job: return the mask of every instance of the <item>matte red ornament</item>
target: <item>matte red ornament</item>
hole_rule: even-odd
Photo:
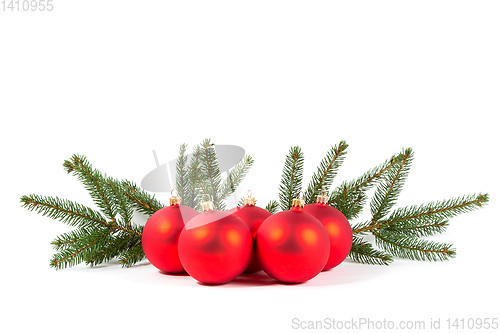
[[[163,208],[154,213],[147,221],[144,227],[142,235],[142,246],[146,257],[150,262],[154,266],[162,272],[175,274],[185,272],[181,264],[178,253],[178,242],[179,236],[186,222],[195,216],[200,214],[196,210],[186,206],[180,205],[180,197],[171,197],[171,205]]]
[[[253,244],[255,244],[255,239],[256,233],[263,221],[273,214],[262,208],[255,206],[255,199],[249,196],[245,200],[245,205],[241,207],[236,207],[228,211],[228,212],[237,216],[243,220],[248,226],[251,232],[252,236]],[[245,271],[247,273],[253,273],[258,271],[262,269],[262,268],[259,262],[254,248],[252,252],[252,256],[249,264]]]
[[[221,284],[229,282],[244,272],[250,261],[252,253],[252,236],[249,227],[237,216],[227,212],[208,210],[190,220],[180,234],[178,246],[180,260],[187,273],[200,282],[207,284]]]
[[[318,196],[318,202],[316,203],[305,205],[304,210],[306,212],[317,218],[325,228],[329,236],[330,242],[329,258],[323,270],[328,270],[337,266],[345,260],[351,249],[353,238],[351,225],[347,219],[340,211],[333,207],[328,205],[322,196]]]
[[[277,213],[264,220],[257,232],[255,247],[259,261],[264,271],[273,278],[286,283],[301,283],[313,278],[321,272],[327,262],[329,254],[329,238],[325,228],[317,219],[303,210],[303,200],[295,199],[294,205],[290,210]],[[302,204],[297,204],[295,200],[300,200]]]

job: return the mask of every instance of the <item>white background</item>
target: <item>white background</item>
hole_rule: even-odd
[[[498,166],[497,161],[498,121],[493,118],[500,108],[500,4],[496,1],[166,1],[54,0],[54,12],[0,12],[0,77],[2,208],[2,305],[0,325],[12,332],[50,331],[192,332],[292,332],[292,318],[303,320],[370,318],[374,320],[426,320],[441,318],[441,331],[446,331],[446,318],[498,317]],[[22,194],[56,195],[93,205],[76,178],[65,174],[61,163],[75,153],[85,154],[94,165],[110,175],[138,181],[155,166],[151,150],[156,149],[161,163],[176,157],[180,142],[193,146],[208,137],[217,143],[241,145],[256,161],[239,193],[251,187],[260,204],[276,197],[284,158],[291,145],[300,145],[306,154],[306,182],[329,147],[342,139],[350,143],[349,153],[335,183],[354,178],[407,146],[415,149],[415,162],[397,206],[423,203],[477,192],[490,193],[491,203],[484,209],[455,218],[447,233],[433,239],[454,243],[458,258],[446,263],[426,263],[398,260],[386,268],[348,262],[304,284],[291,286],[274,284],[262,274],[255,283],[241,278],[224,286],[206,287],[187,276],[164,276],[147,264],[124,270],[114,263],[96,268],[81,266],[59,271],[49,268],[52,238],[72,228],[19,207]]]

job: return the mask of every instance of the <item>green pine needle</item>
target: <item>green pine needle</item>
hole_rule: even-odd
[[[114,220],[117,213],[116,207],[112,205],[109,199],[112,197],[112,190],[105,181],[105,176],[100,171],[93,169],[91,165],[84,156],[74,154],[70,160],[64,161],[63,166],[67,172],[76,175],[88,191],[95,204],[96,204],[104,215],[109,219]]]
[[[22,206],[52,219],[58,220],[71,226],[86,228],[91,227],[96,224],[100,224],[104,226],[108,226],[106,219],[102,214],[88,207],[72,201],[55,197],[42,196],[34,194],[27,196],[22,196],[21,199]]]
[[[379,182],[380,178],[398,161],[398,155],[394,155],[379,166],[369,170],[355,180],[345,181],[331,193],[328,203],[339,210],[350,220],[358,217],[362,211],[368,199],[366,192]]]
[[[122,265],[124,267],[131,267],[145,258],[142,247],[142,244],[140,240],[136,240],[135,244],[130,246],[129,248],[120,255],[119,261]]]
[[[201,165],[201,157],[202,151],[201,146],[197,145],[194,150],[188,173],[189,179],[192,189],[192,201],[194,205],[192,208],[199,210],[200,208],[200,201],[203,200],[212,199],[209,195],[208,182],[206,173],[203,172]]]
[[[402,223],[392,224],[387,228],[383,229],[385,231],[401,235],[404,235],[416,237],[421,237],[432,236],[438,234],[444,233],[449,224],[449,220],[442,220],[438,218],[431,218],[423,220],[414,220],[410,222],[406,222]]]
[[[200,157],[201,165],[201,169],[204,174],[208,184],[207,191],[208,196],[210,197],[214,204],[215,209],[220,210],[225,210],[225,205],[219,196],[220,195],[219,191],[221,186],[221,175],[218,163],[216,152],[213,144],[209,139],[205,139],[201,145],[201,152]]]
[[[409,236],[402,236],[396,233],[392,233],[383,231],[373,232],[375,236],[376,244],[386,251],[398,257],[406,259],[422,261],[444,261],[455,257],[456,253],[451,244],[444,244]]]
[[[191,206],[195,203],[192,202],[192,195],[190,195],[190,188],[188,168],[187,162],[188,158],[186,154],[187,144],[181,144],[179,151],[179,154],[176,165],[176,189],[178,192],[179,196],[183,199],[183,203],[186,205]]]
[[[444,219],[448,219],[463,213],[469,212],[480,208],[489,201],[488,194],[473,194],[459,197],[446,200],[433,202],[421,205],[415,205],[407,207],[399,208],[393,211],[387,219],[391,223],[410,222],[416,219],[425,219],[429,217]]]
[[[278,212],[279,210],[279,205],[278,201],[274,200],[272,200],[266,205],[265,209],[271,213],[272,214],[274,214]]]
[[[377,221],[385,216],[394,205],[396,202],[399,195],[402,190],[404,183],[408,175],[413,157],[413,153],[410,147],[403,151],[394,167],[387,170],[382,177],[373,197],[370,205],[373,221]]]
[[[219,200],[224,200],[234,193],[237,188],[241,183],[248,172],[250,168],[254,162],[253,158],[249,155],[247,155],[238,162],[237,165],[232,168],[227,177],[222,184],[219,196]]]
[[[291,208],[293,199],[298,197],[302,188],[303,170],[304,156],[300,147],[296,146],[291,148],[286,158],[280,185],[279,196],[279,202],[282,210],[287,210]]]
[[[121,181],[110,177],[106,177],[105,181],[109,188],[110,193],[109,198],[110,203],[113,207],[113,210],[118,212],[121,218],[116,220],[118,221],[116,222],[125,224],[125,225],[130,227],[133,216],[133,210],[130,204],[127,196],[125,190]]]
[[[369,243],[357,237],[354,237],[352,246],[349,254],[349,258],[356,262],[365,264],[378,265],[389,265],[393,260],[391,256],[386,253],[373,248],[372,244]]]
[[[140,212],[150,216],[165,206],[165,205],[158,201],[154,195],[149,194],[133,182],[126,180],[122,180],[121,184],[124,194],[133,207]]]
[[[306,204],[316,202],[316,197],[324,191],[327,192],[337,174],[339,168],[343,163],[348,145],[345,141],[341,141],[338,145],[332,146],[323,159],[318,167],[316,172],[313,175],[307,189],[304,194],[304,199]]]

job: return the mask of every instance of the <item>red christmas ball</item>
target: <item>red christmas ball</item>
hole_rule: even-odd
[[[229,282],[241,274],[248,266],[252,252],[252,237],[249,227],[238,217],[227,212],[208,210],[188,222],[180,234],[178,246],[180,260],[187,273],[200,282],[207,284],[221,284]]]
[[[146,257],[150,263],[161,271],[168,273],[182,273],[184,270],[181,264],[178,253],[178,242],[179,236],[186,222],[200,213],[189,207],[176,204],[161,209],[154,213],[147,221],[144,227],[142,235],[142,246]]]
[[[252,236],[253,242],[255,242],[256,233],[263,221],[273,214],[266,210],[256,206],[253,204],[248,204],[241,207],[237,207],[230,210],[228,212],[237,216],[243,220],[248,226],[251,232]],[[247,273],[253,273],[258,271],[262,269],[261,265],[260,265],[254,248],[253,250],[251,259],[249,264],[245,271]]]
[[[328,234],[330,241],[329,258],[323,270],[328,270],[338,265],[344,261],[348,255],[352,246],[353,236],[351,226],[346,217],[337,209],[325,203],[318,202],[316,203],[305,205],[304,210],[305,212],[310,214],[319,220],[325,228]]]
[[[259,261],[264,271],[273,278],[286,283],[299,283],[304,282],[314,277],[322,271],[328,259],[329,253],[329,237],[323,225],[313,216],[304,212],[303,207],[295,206],[290,210],[277,213],[264,220],[257,232],[255,247]]]

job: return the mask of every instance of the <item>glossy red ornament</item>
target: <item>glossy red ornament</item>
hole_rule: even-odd
[[[329,258],[323,270],[328,270],[334,268],[345,260],[349,253],[352,245],[353,237],[351,225],[345,216],[340,211],[324,202],[320,201],[323,199],[319,198],[317,200],[321,202],[305,205],[304,210],[306,212],[317,218],[325,228],[329,236],[330,242]]]
[[[178,242],[179,236],[186,222],[195,216],[199,214],[196,210],[186,206],[180,205],[180,200],[171,201],[171,205],[163,208],[154,213],[147,221],[144,227],[142,235],[142,246],[146,257],[150,262],[154,266],[161,271],[168,273],[182,273],[184,270],[181,264],[178,253]]]
[[[304,282],[314,277],[322,271],[328,259],[329,253],[329,238],[325,228],[317,219],[303,210],[303,206],[295,205],[289,210],[274,214],[265,220],[257,231],[255,247],[259,261],[264,271],[273,278],[286,283],[299,283]]]
[[[249,196],[245,200],[245,205],[241,207],[235,207],[228,212],[237,216],[243,220],[248,226],[250,230],[252,235],[253,243],[255,243],[255,239],[256,233],[263,221],[273,214],[264,209],[259,207],[255,206],[255,199]],[[247,273],[253,273],[258,271],[262,269],[261,265],[260,265],[254,248],[252,252],[251,260],[248,266],[245,271]]]
[[[229,282],[241,274],[248,266],[252,253],[252,237],[249,227],[237,216],[227,212],[208,210],[190,220],[180,234],[178,246],[180,260],[187,273],[200,282],[207,284],[221,284]]]

